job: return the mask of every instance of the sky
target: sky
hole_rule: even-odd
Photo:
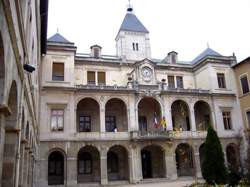
[[[182,61],[191,61],[209,46],[211,48],[223,55],[230,56],[235,52],[238,62],[250,56],[250,0],[130,0],[134,10],[134,13],[143,24],[149,31],[152,58],[163,59],[169,51],[174,51],[178,52],[178,59]],[[102,54],[109,55],[116,55],[115,40],[116,35],[125,16],[128,3],[128,0],[49,0],[49,6],[48,29],[48,38],[57,32],[57,31],[70,41],[75,43],[77,47],[77,53],[90,53],[90,46],[97,44],[102,46]]]

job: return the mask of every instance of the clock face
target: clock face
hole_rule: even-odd
[[[143,67],[142,70],[142,75],[145,80],[150,80],[150,79],[152,76],[152,69],[148,67]]]

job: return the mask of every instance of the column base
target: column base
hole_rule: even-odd
[[[106,179],[101,179],[101,185],[107,185],[108,184],[108,180],[105,178]]]

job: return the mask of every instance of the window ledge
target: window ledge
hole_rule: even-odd
[[[240,94],[239,97],[240,98],[247,97],[245,96],[250,96],[250,92],[248,92],[244,94]]]
[[[46,83],[55,83],[66,84],[70,84],[70,82],[66,81],[46,81]]]

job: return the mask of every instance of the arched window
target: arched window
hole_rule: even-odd
[[[108,154],[107,159],[108,157],[107,161],[108,167],[108,173],[117,173],[119,172],[119,168],[118,163],[119,165],[118,161],[118,157],[117,154],[111,151],[109,151]]]
[[[49,155],[48,162],[48,185],[55,185],[64,184],[64,156],[58,151],[54,151]]]
[[[91,174],[92,172],[92,157],[90,153],[86,152],[80,152],[78,158],[78,173],[81,174]]]

